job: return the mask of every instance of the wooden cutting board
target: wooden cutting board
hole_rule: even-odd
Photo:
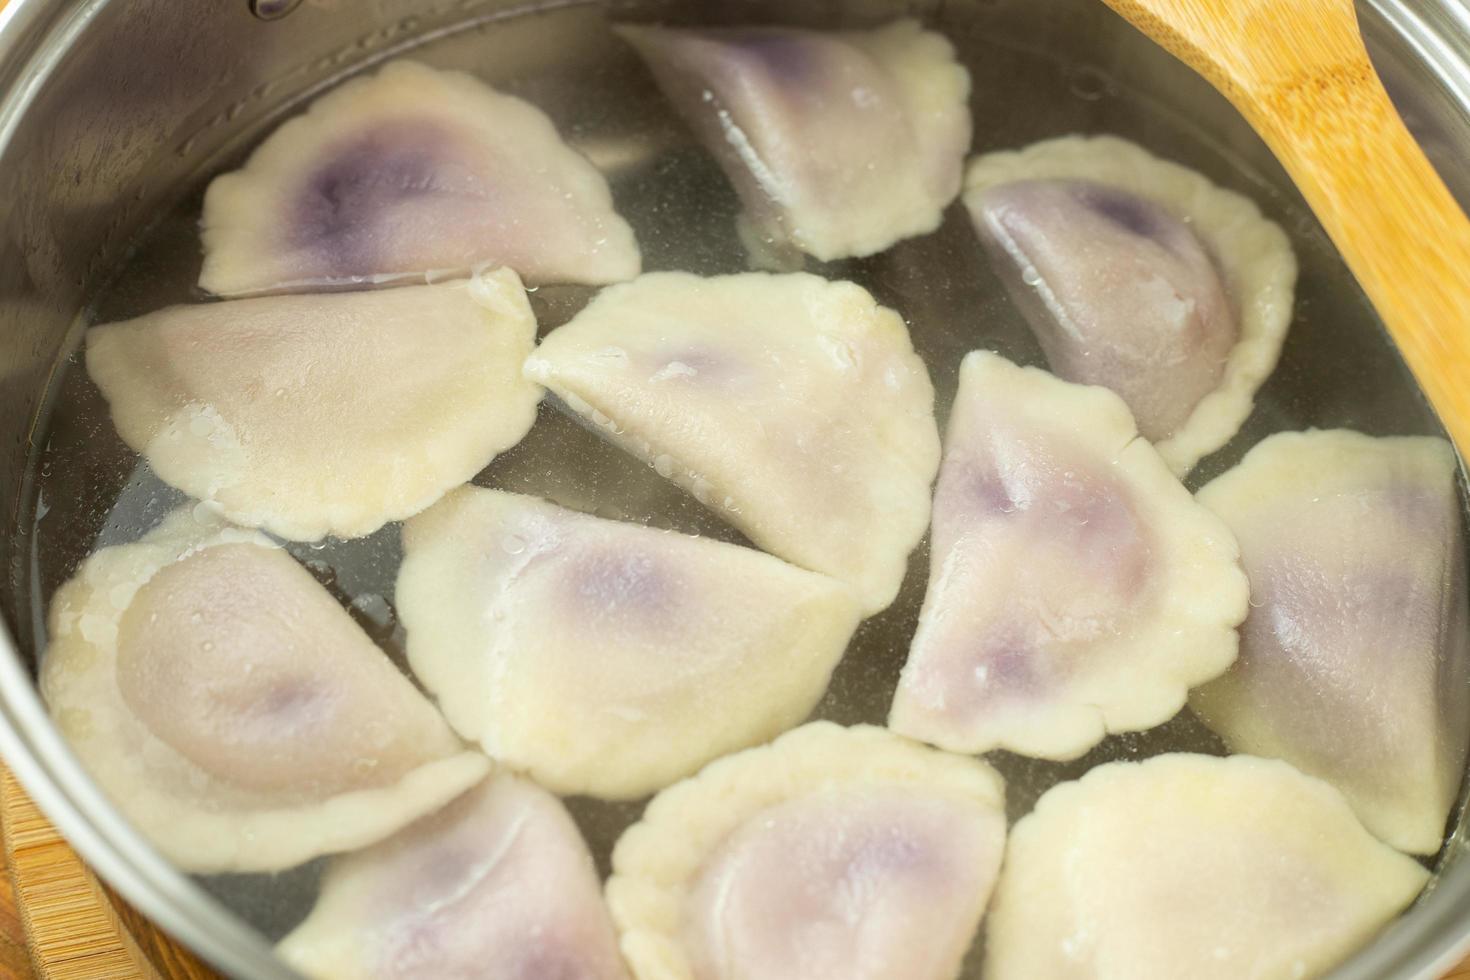
[[[0,765],[0,819],[3,823],[3,862],[8,873],[0,875],[0,980],[214,980],[220,976],[151,925],[98,881],[42,815],[4,765]],[[1443,980],[1470,980],[1469,958]]]
[[[3,860],[8,873],[0,876],[0,980],[214,980],[218,975],[148,922],[95,878],[42,814],[5,766],[0,765],[0,824],[3,828]]]

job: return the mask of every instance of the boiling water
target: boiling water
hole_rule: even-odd
[[[1119,133],[1251,196],[1290,232],[1302,264],[1297,315],[1279,368],[1260,393],[1257,410],[1239,437],[1190,476],[1191,490],[1231,465],[1256,441],[1277,429],[1346,426],[1377,434],[1435,433],[1438,427],[1358,292],[1298,198],[1251,137],[1191,78],[1136,41],[1109,43],[1096,64],[1061,58],[1003,30],[1002,3],[945,5],[937,26],[956,41],[975,81],[976,149],[1003,148],[1073,131]],[[683,269],[707,275],[743,271],[747,262],[733,230],[738,200],[711,158],[693,143],[631,54],[609,36],[598,11],[584,6],[468,28],[415,50],[414,57],[438,66],[466,69],[547,109],[569,140],[608,174],[618,209],[637,231],[648,270]],[[20,583],[33,614],[21,647],[44,649],[44,609],[52,593],[96,546],[134,541],[187,498],[157,479],[117,437],[103,401],[76,356],[60,366],[58,394],[36,465],[29,582]],[[808,266],[819,274],[858,282],[904,315],[935,384],[941,426],[954,396],[959,359],[973,348],[990,348],[1023,363],[1041,363],[1040,351],[985,262],[960,205],[954,205],[941,229],[869,259]],[[542,496],[578,510],[739,542],[740,536],[652,471],[545,403],[528,438],[477,476],[475,483]],[[860,627],[815,715],[841,722],[882,724],[916,623],[927,575],[927,542],[918,548],[896,603]],[[88,322],[106,322],[201,298],[196,291],[201,184],[139,242],[134,257],[85,316]],[[393,609],[393,586],[401,555],[397,524],[361,540],[287,545],[401,666],[404,639]],[[1011,818],[1025,814],[1044,790],[1101,762],[1180,750],[1220,753],[1219,742],[1187,712],[1151,732],[1110,738],[1076,763],[1052,764],[994,752],[990,758],[1006,777]],[[274,940],[304,915],[314,895],[320,861],[283,874],[212,876],[202,882]],[[605,874],[612,845],[643,805],[568,800]],[[595,291],[576,287],[546,287],[531,294],[543,333],[569,320]],[[1215,122],[1210,136],[1179,111],[1176,85],[1234,127],[1222,140]],[[1144,70],[1151,95],[1115,80]],[[546,38],[585,38],[570,52]],[[264,134],[244,133],[241,152]]]

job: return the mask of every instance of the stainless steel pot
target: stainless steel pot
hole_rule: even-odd
[[[573,8],[610,7],[626,15],[673,14],[695,7],[705,19],[869,20],[907,11],[1082,66],[1074,78],[1083,99],[1088,86],[1116,84],[1149,94],[1164,110],[1202,121],[1229,153],[1281,189],[1288,183],[1260,143],[1215,93],[1092,0],[814,0],[804,2],[607,0],[306,0],[294,9],[284,0],[12,0],[0,15],[0,513],[0,558],[6,571],[0,597],[0,750],[31,794],[94,868],[142,911],[231,976],[289,977],[263,939],[197,885],[162,862],[90,783],[48,719],[35,689],[39,557],[34,542],[36,467],[60,360],[77,342],[79,317],[104,289],[140,233],[264,126],[340,75],[429,39],[535,8],[543,22],[506,56],[521,70],[563,59],[601,57]],[[1470,204],[1470,14],[1460,0],[1371,0],[1360,8],[1365,35],[1390,89],[1460,202]],[[1463,808],[1431,889],[1410,912],[1337,974],[1344,978],[1428,977],[1470,949],[1470,872]],[[1281,196],[1280,213],[1298,215],[1293,234],[1316,244],[1304,263],[1303,318],[1291,342],[1311,345],[1331,371],[1351,373],[1366,350],[1409,391],[1405,375],[1368,315],[1363,300],[1290,190],[1263,189]],[[1426,408],[1412,397],[1387,398],[1366,386],[1360,394],[1363,424],[1389,431],[1433,425]],[[1303,406],[1317,398],[1311,377],[1283,380]],[[1338,344],[1333,331],[1350,320],[1366,325]],[[580,97],[566,88],[544,93],[553,101]]]

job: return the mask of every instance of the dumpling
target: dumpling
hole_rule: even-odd
[[[1006,833],[1002,780],[986,763],[929,750],[879,728],[814,722],[783,736],[770,745],[719,760],[694,777],[660,793],[616,845],[607,894],[626,960],[640,980],[952,980],[978,927],[1001,863]]]
[[[572,512],[530,497],[471,487],[456,492],[404,526],[405,557],[395,591],[411,667],[458,731],[494,757],[557,792],[627,800],[647,795],[725,753],[766,740],[803,720],[819,699],[858,621],[858,607],[845,585],[746,548]]]
[[[484,977],[499,980],[627,980],[590,853],[566,810],[556,798],[523,778],[498,774],[437,813],[367,850],[333,860],[324,876],[319,897],[309,917],[278,945],[279,956],[312,980],[419,980],[423,978]]]
[[[641,269],[640,253],[629,225],[615,213],[606,181],[588,161],[564,144],[546,115],[527,102],[495,91],[469,75],[398,60],[370,76],[350,81],[316,100],[305,114],[284,124],[254,152],[243,169],[216,177],[205,196],[201,232],[206,256],[198,285],[219,295],[328,286],[364,285],[402,279],[455,275],[490,266],[509,266],[531,283],[605,283],[633,278]]]
[[[170,859],[186,871],[278,871],[320,855],[369,845],[446,803],[485,776],[490,760],[463,748],[440,716],[305,569],[261,534],[197,518],[185,507],[136,543],[105,548],[92,555],[51,601],[50,643],[41,665],[40,687],[53,718],[84,765],[125,815]]]
[[[369,293],[268,297],[170,308],[122,323],[99,326],[88,331],[86,369],[110,404],[114,423],[125,442],[143,455],[160,478],[217,510],[236,524],[257,526],[291,540],[361,536],[420,511],[485,467],[499,453],[518,443],[533,423],[542,389],[521,377],[521,364],[534,345],[535,320],[517,276],[506,269],[467,281]]]
[[[802,274],[776,276],[758,273],[704,279],[684,273],[654,273],[604,292],[570,323],[551,333],[526,364],[526,376],[547,386],[615,443],[644,459],[766,550],[803,567],[839,578],[855,586],[867,614],[891,604],[929,518],[929,489],[938,466],[940,448],[930,380],[900,317],[853,284]]]
[[[1248,591],[1233,538],[1221,521],[1195,502],[1135,428],[1125,404],[1106,389],[1074,385],[987,352],[973,352],[964,359],[934,503],[930,581],[914,639],[893,703],[889,724],[897,731],[953,751],[978,753],[1000,748],[1049,759],[1074,759],[1112,732],[1141,730],[1165,722],[1183,706],[1189,687],[1220,675],[1236,658],[1236,626],[1247,615]]]
[[[1335,789],[1278,761],[1172,754],[1137,763],[1115,763],[1095,768],[1079,780],[1054,786],[1013,829],[986,929],[986,980],[1176,980],[1297,980],[1320,975],[1362,944],[1412,901],[1428,880],[1426,869],[1371,838]]]
[[[1196,712],[1236,751],[1281,758],[1341,789],[1368,829],[1398,849],[1429,855],[1439,850],[1460,785],[1470,742],[1470,625],[1456,458],[1446,441],[1424,437],[1375,438],[1346,430],[1273,435],[1248,453],[1242,463],[1200,490],[1198,499],[1234,529],[1252,585],[1252,608],[1242,630],[1240,659],[1230,672],[1191,695]]]
[[[875,30],[830,33],[778,27],[684,30],[629,25],[618,29],[647,62],[661,88],[729,175],[745,206],[740,232],[754,255],[784,265],[802,251],[822,260],[875,254],[902,239],[936,230],[945,207],[959,194],[963,159],[970,145],[969,76],[946,39],[909,19]]]
[[[1180,477],[1233,436],[1250,413],[1256,391],[1275,367],[1291,316],[1297,264],[1286,235],[1247,198],[1214,185],[1200,175],[1115,137],[1069,137],[1045,141],[1017,152],[989,153],[973,160],[966,175],[964,200],[1007,288],[1036,333],[1053,372],[1066,380],[1108,387],[1123,397],[1135,416],[1139,429]]]

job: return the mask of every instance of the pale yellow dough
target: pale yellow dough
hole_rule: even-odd
[[[1197,498],[1234,529],[1252,585],[1252,610],[1241,631],[1241,657],[1228,673],[1191,693],[1192,708],[1235,751],[1280,759],[1339,788],[1368,829],[1399,850],[1431,856],[1440,850],[1461,789],[1470,738],[1470,655],[1462,508],[1457,490],[1458,460],[1449,442],[1435,437],[1376,437],[1345,430],[1276,433],[1258,444],[1233,468],[1201,489]]]
[[[1193,170],[1154,156],[1136,144],[1113,136],[1068,136],[1042,141],[1019,150],[984,153],[968,163],[963,199],[972,203],[988,188],[1024,180],[1085,180],[1114,186],[1160,205],[1190,227],[1217,260],[1239,320],[1240,337],[1228,357],[1219,386],[1199,401],[1183,426],[1155,447],[1171,469],[1182,478],[1202,458],[1225,445],[1239,430],[1253,408],[1255,394],[1275,368],[1292,315],[1297,263],[1288,238],[1279,226],[1263,216],[1255,203],[1240,194],[1218,187]]]
[[[1429,878],[1423,867],[1372,839],[1334,788],[1275,761],[1176,754],[1097,767],[1080,779],[1053,787],[1012,831],[1002,876],[987,923],[985,977],[994,980],[1301,980],[1320,975],[1366,941],[1414,899]]]
[[[1005,838],[1004,789],[1000,777],[985,763],[928,749],[879,728],[812,722],[764,746],[722,759],[658,795],[616,845],[607,893],[626,961],[641,980],[952,980],[977,928],[999,868]]]
[[[1177,714],[1191,687],[1221,675],[1237,657],[1237,626],[1248,613],[1248,586],[1230,528],[1192,498],[1150,444],[1137,434],[1132,416],[1120,398],[1104,388],[1071,384],[1036,368],[1020,368],[994,353],[973,351],[963,361],[935,498],[929,587],[888,720],[894,730],[956,752],[978,753],[1000,748],[1048,759],[1075,759],[1111,733],[1147,729]]]
[[[533,346],[536,322],[517,275],[505,269],[462,282],[362,293],[272,297],[173,307],[126,322],[95,327],[87,334],[87,370],[110,404],[113,420],[125,443],[144,455],[157,475],[234,522],[295,540],[361,536],[424,509],[522,439],[533,422],[542,389],[521,377],[520,364]]]
[[[576,513],[530,497],[468,486],[406,524],[396,599],[413,670],[463,737],[479,742],[491,756],[559,793],[630,799],[655,791],[718,756],[768,739],[803,720],[817,702],[858,621],[858,606],[846,585],[747,548]]]
[[[870,615],[891,604],[929,517],[929,490],[940,458],[932,385],[901,318],[856,285],[806,275],[751,274],[706,278],[683,273],[652,273],[606,291],[571,322],[552,332],[525,364],[526,377],[545,385],[613,442],[644,459],[761,547],[791,562],[851,583]]]
[[[729,174],[745,206],[738,229],[754,260],[766,268],[799,266],[799,250],[826,261],[878,253],[902,239],[934,231],[960,189],[964,156],[971,142],[970,79],[947,39],[910,18],[874,29],[830,32],[780,27],[749,27],[705,30],[626,25],[617,29],[646,60],[664,91]]]
[[[331,861],[310,915],[279,943],[276,951],[288,964],[313,980],[421,980],[474,977],[490,980],[627,980],[591,854],[566,809],[553,795],[522,778],[500,772],[444,808],[375,846]]]
[[[593,165],[563,141],[548,116],[528,102],[496,91],[468,73],[438,70],[412,61],[393,61],[374,73],[339,85],[312,103],[305,113],[284,123],[256,149],[242,169],[216,177],[206,192],[200,229],[205,253],[199,286],[221,296],[441,279],[499,265],[512,268],[530,283],[609,283],[633,278],[641,269],[641,255],[630,226],[615,212],[607,182]]]
[[[369,845],[448,801],[484,776],[490,760],[463,748],[443,720],[310,574],[264,536],[196,516],[184,507],[137,543],[105,548],[90,557],[52,600],[40,685],[50,712],[82,763],[128,819],[168,858],[187,872],[279,871],[317,856]]]

